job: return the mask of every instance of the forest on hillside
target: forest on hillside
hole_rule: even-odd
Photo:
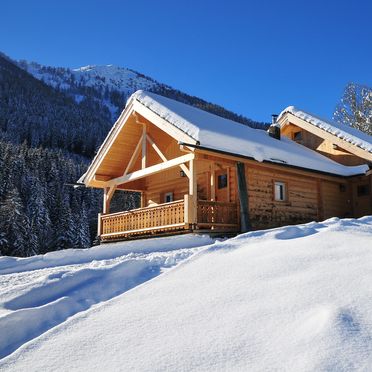
[[[102,191],[73,186],[85,171],[113,123],[113,118],[122,110],[129,95],[137,89],[135,81],[131,81],[130,87],[124,91],[109,89],[102,84],[96,87],[88,86],[86,81],[76,81],[68,70],[49,67],[39,67],[44,73],[59,79],[59,86],[52,86],[30,74],[17,63],[0,54],[0,255],[28,256],[66,248],[82,248],[91,246],[96,237],[97,214],[102,208]],[[151,80],[153,91],[254,127],[265,128],[265,123],[258,123],[200,99],[186,94]],[[135,207],[138,202],[138,195],[124,192],[117,192],[112,202],[112,210],[126,210]],[[139,79],[151,79],[137,73]]]

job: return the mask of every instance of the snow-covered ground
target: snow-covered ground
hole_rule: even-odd
[[[22,260],[0,258],[1,287],[0,348],[3,358],[0,364],[1,371],[101,370],[170,371],[228,371],[335,371],[372,370],[372,216],[359,219],[332,219],[319,223],[312,223],[244,234],[232,239],[213,243],[206,237],[187,236],[119,244],[87,250],[71,250]]]
[[[33,339],[77,313],[84,311],[96,304],[110,299],[156,276],[192,255],[204,246],[213,242],[209,236],[183,235],[183,236],[108,244],[87,249],[69,249],[23,259],[11,257],[0,257],[0,359],[8,355],[25,343]]]

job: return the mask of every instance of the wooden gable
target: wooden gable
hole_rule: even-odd
[[[137,101],[132,97],[128,102],[126,107],[106,138],[85,174],[81,178],[80,182],[84,182],[89,187],[105,188],[115,185],[116,188],[123,188],[121,184],[126,183],[125,189],[138,190],[143,188],[143,183],[140,179],[148,174],[179,166],[188,174],[188,170],[184,164],[194,157],[181,151],[177,141],[184,141],[194,145],[195,140]],[[189,149],[192,153],[195,149]]]
[[[343,165],[350,166],[362,165],[372,161],[372,154],[365,150],[315,126],[300,118],[290,113],[286,113],[280,120],[281,130],[282,135],[295,141],[300,144],[305,146],[322,154]]]

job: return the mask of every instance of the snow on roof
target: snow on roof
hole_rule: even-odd
[[[372,136],[358,130],[350,126],[336,123],[331,121],[322,119],[314,115],[304,111],[300,110],[293,106],[289,106],[280,113],[278,120],[286,113],[290,113],[303,120],[319,128],[336,136],[337,137],[346,141],[371,153],[372,153]]]
[[[259,162],[266,161],[295,166],[345,176],[365,173],[368,169],[367,165],[351,167],[342,165],[316,152],[283,137],[280,141],[270,137],[266,131],[251,128],[245,125],[215,115],[191,106],[151,93],[143,91],[137,91],[131,97],[183,132],[196,141],[203,147],[253,158]]]

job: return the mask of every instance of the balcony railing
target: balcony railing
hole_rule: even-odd
[[[239,218],[237,204],[229,202],[219,202],[199,200],[197,206],[197,224],[200,229],[225,230],[238,231],[239,225]]]
[[[105,215],[101,215],[101,239],[124,237],[149,233],[154,233],[162,231],[185,229],[184,206],[184,200],[180,200],[153,206],[127,211],[109,214]]]
[[[225,203],[197,200],[197,223],[191,223],[193,212],[189,196],[185,194],[185,199],[153,206],[115,213],[103,215],[99,215],[99,234],[102,240],[118,240],[143,235],[153,235],[174,232],[180,232],[183,230],[193,231],[198,229],[207,230],[238,231],[239,225],[237,207],[235,203]]]

